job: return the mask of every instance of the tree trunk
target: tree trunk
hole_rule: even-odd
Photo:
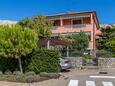
[[[22,65],[21,58],[18,58],[19,64],[20,72],[23,73]]]

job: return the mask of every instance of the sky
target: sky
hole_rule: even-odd
[[[18,21],[22,19],[23,18],[28,17],[32,17],[30,16],[41,14],[46,15],[53,14],[64,13],[68,11],[76,12],[85,11],[96,11],[97,13],[97,14],[99,21],[100,24],[115,24],[115,0],[0,0],[0,20],[11,20]]]

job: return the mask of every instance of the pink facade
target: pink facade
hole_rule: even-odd
[[[64,14],[60,14],[52,15],[47,16],[47,18],[51,20],[53,23],[52,31],[52,35],[55,36],[59,34],[66,35],[70,35],[75,33],[79,33],[81,30],[85,32],[86,32],[86,33],[89,37],[90,42],[89,43],[89,47],[87,47],[93,51],[95,51],[96,47],[95,38],[96,40],[96,35],[100,33],[99,29],[99,25],[98,20],[96,14],[96,12],[94,11],[90,11],[92,12],[78,12],[76,13],[68,12]]]

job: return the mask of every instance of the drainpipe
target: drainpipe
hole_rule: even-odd
[[[94,58],[96,57],[95,52],[95,45],[96,47],[95,42],[95,27],[93,18],[93,14],[91,14],[91,22],[93,26],[93,51],[92,49],[93,53],[92,51],[93,55],[93,59]]]
[[[67,46],[67,57],[69,57],[69,46]]]
[[[63,24],[63,20],[61,16],[60,18],[60,25],[62,28]]]
[[[47,45],[47,49],[50,49],[50,40],[48,38]]]

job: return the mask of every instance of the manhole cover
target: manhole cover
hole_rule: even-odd
[[[101,72],[98,73],[100,74],[109,74],[105,71],[101,71]]]

